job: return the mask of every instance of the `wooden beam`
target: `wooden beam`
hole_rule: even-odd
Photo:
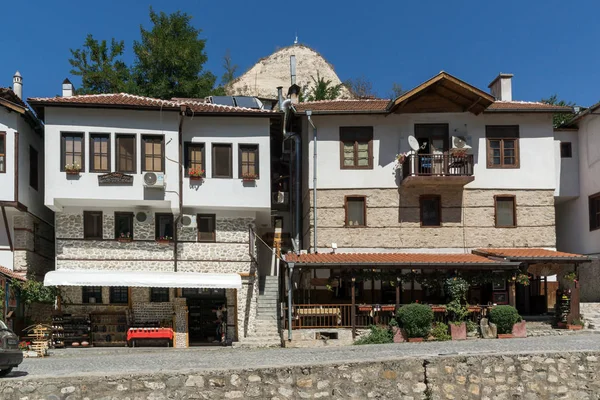
[[[351,289],[351,299],[352,305],[351,309],[352,335],[353,340],[356,336],[356,307],[355,288],[356,278],[353,276],[351,279],[352,284]]]

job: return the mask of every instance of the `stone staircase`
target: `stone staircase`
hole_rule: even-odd
[[[257,301],[257,313],[253,331],[249,333],[247,337],[241,338],[239,342],[234,343],[233,347],[254,348],[277,347],[281,347],[281,337],[279,331],[278,292],[278,276],[266,276],[259,279],[259,295]]]

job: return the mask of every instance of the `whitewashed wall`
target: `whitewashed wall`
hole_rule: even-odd
[[[21,117],[15,112],[9,113],[4,107],[0,107],[0,131],[6,132],[6,172],[0,174],[0,201],[15,201],[14,184],[15,175],[14,160],[14,135],[17,125],[17,119]]]
[[[579,156],[578,135],[578,131],[555,131],[555,149],[556,171],[556,185],[555,196],[558,196],[557,201],[561,201],[571,199],[579,196]],[[570,142],[572,149],[572,158],[561,158],[561,142]]]

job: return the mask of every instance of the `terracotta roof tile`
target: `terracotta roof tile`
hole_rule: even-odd
[[[2,266],[0,266],[0,274],[4,275],[7,277],[17,279],[22,281],[26,281],[27,280],[24,274],[19,273]]]
[[[478,249],[474,251],[474,253],[487,256],[500,257],[511,259],[520,259],[525,258],[536,259],[546,259],[550,258],[559,259],[563,258],[576,259],[580,258],[583,260],[590,259],[587,256],[556,251],[539,248],[487,248],[485,249]]]
[[[561,112],[568,113],[572,112],[572,107],[552,105],[550,104],[539,102],[510,101],[509,101],[496,101],[485,110],[487,111],[496,111],[500,112],[502,111],[506,112],[513,111],[528,112],[526,111],[535,112]]]
[[[19,106],[24,108],[28,108],[28,107],[25,102],[16,95],[12,89],[0,87],[0,98],[11,102]]]
[[[375,264],[379,263],[418,264],[438,264],[442,265],[453,264],[483,264],[492,265],[498,263],[486,257],[473,254],[440,254],[418,253],[330,253],[302,254],[298,255],[290,253],[285,256],[286,261],[293,262],[311,264],[335,264],[354,263]]]
[[[387,99],[359,99],[357,100],[330,100],[322,101],[304,102],[293,105],[298,112],[304,112],[307,110],[318,112],[385,112],[390,101]]]

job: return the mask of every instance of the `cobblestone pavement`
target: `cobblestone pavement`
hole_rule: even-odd
[[[237,349],[217,347],[209,347],[185,349],[159,348],[102,348],[54,350],[48,358],[26,358],[22,364],[9,375],[16,379],[23,379],[29,377],[45,377],[88,375],[105,375],[128,373],[146,373],[174,371],[182,372],[215,369],[248,369],[266,367],[280,367],[397,359],[403,357],[427,357],[456,354],[541,353],[577,351],[600,351],[600,335],[592,334],[580,334],[563,336],[538,337],[523,339],[508,339],[455,341],[393,344],[300,349]]]

